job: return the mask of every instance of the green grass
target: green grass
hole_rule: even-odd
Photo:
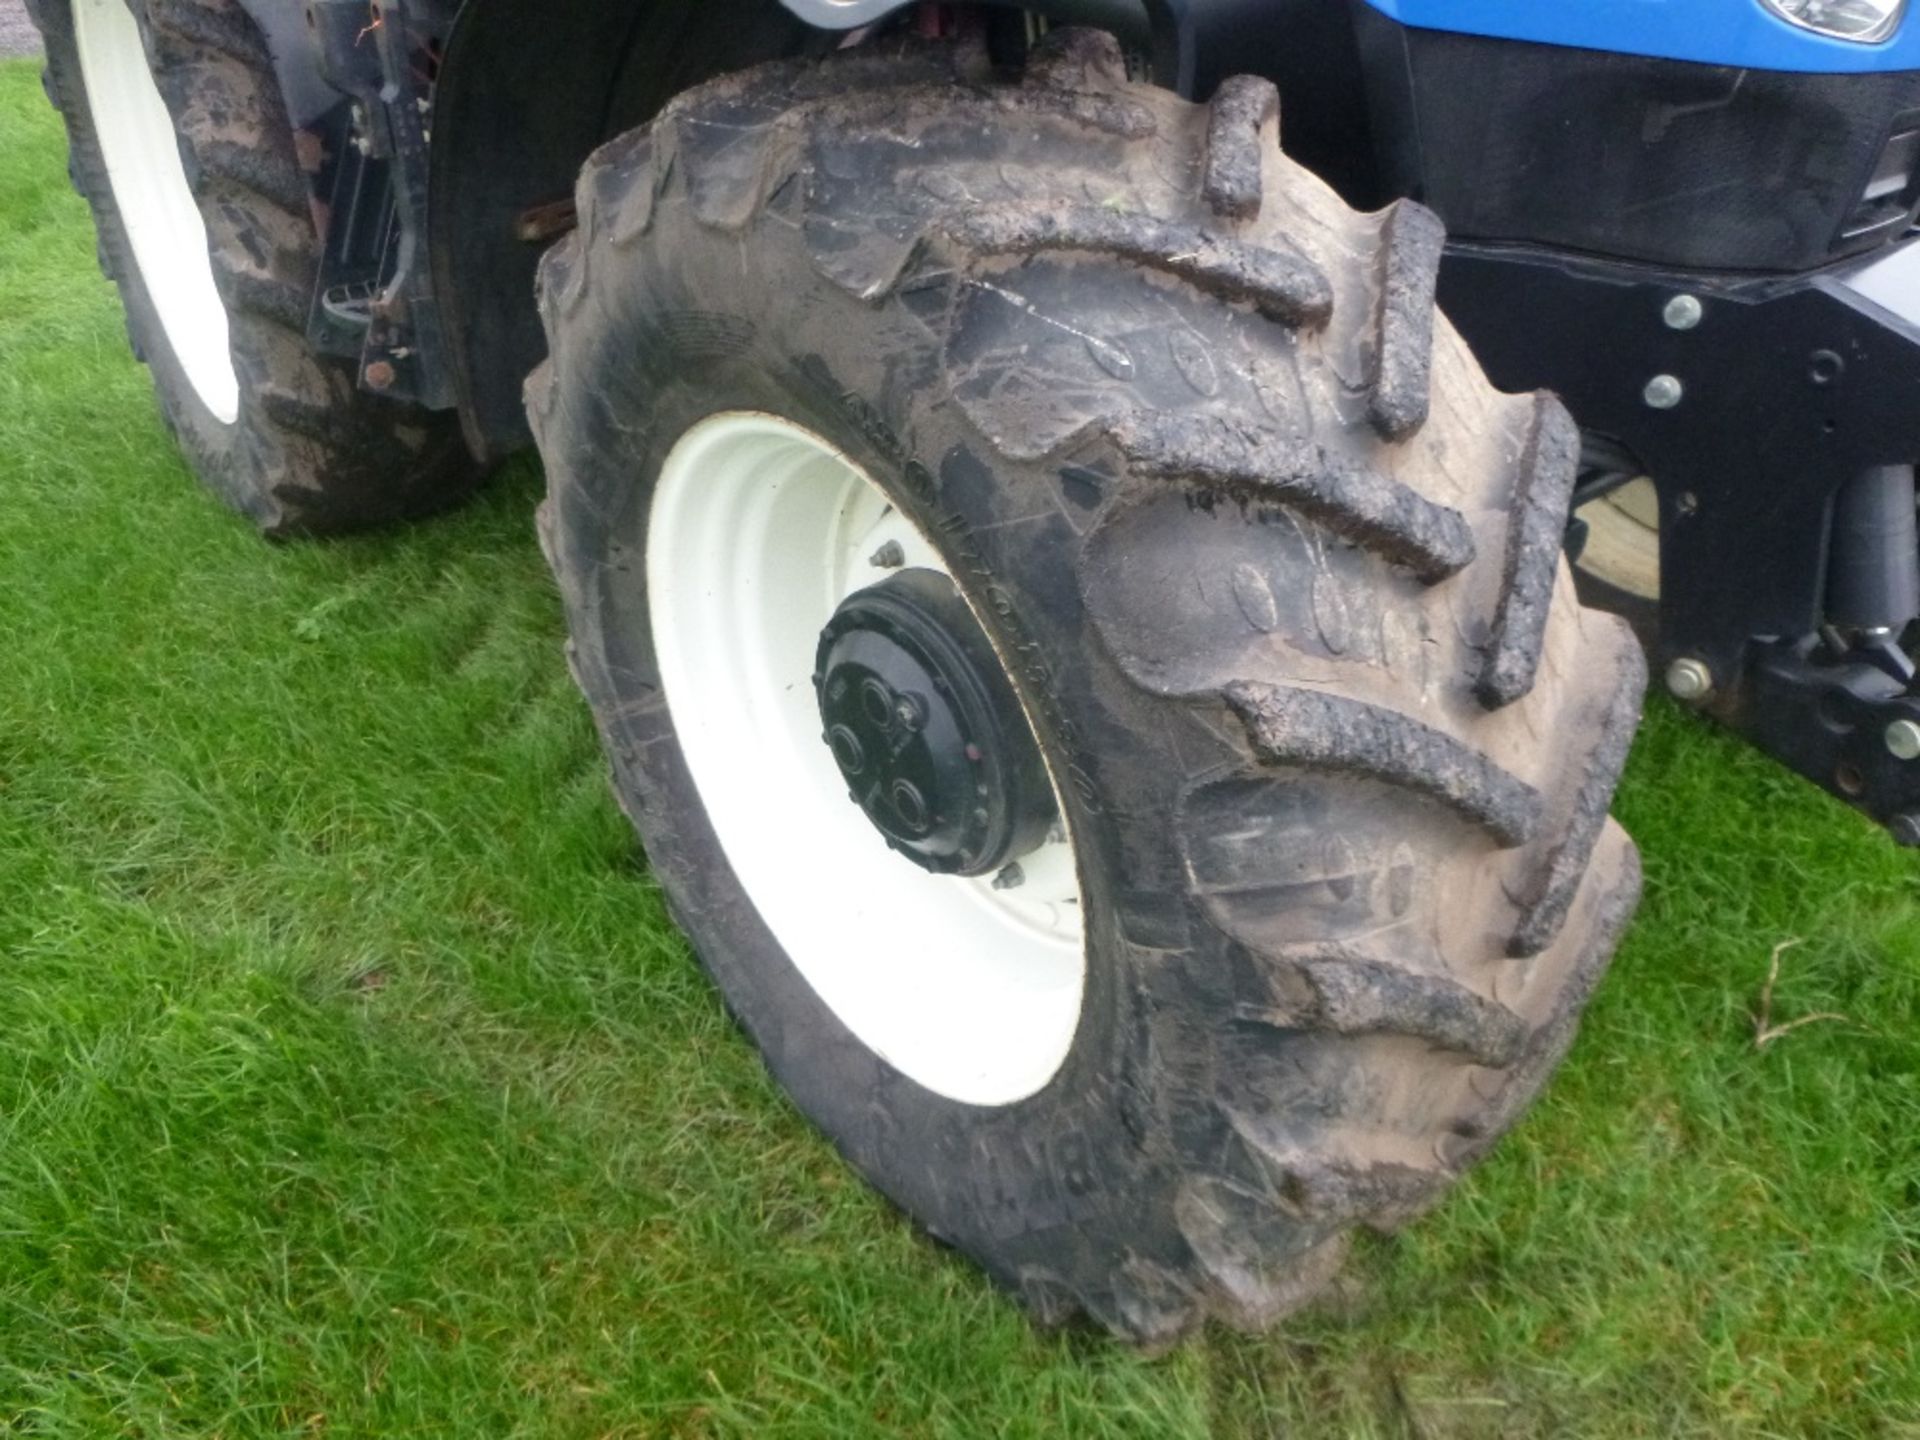
[[[1263,1341],[1214,1334],[1154,1363],[1086,1335],[1040,1336],[966,1264],[923,1239],[857,1182],[771,1086],[677,937],[606,789],[589,724],[559,662],[559,614],[529,532],[538,478],[523,467],[453,520],[361,543],[267,548],[195,490],[155,418],[30,65],[0,65],[0,1435],[596,1435],[1009,1436],[1920,1435],[1920,889],[1920,869],[1850,814],[1721,736],[1656,704],[1619,806],[1647,853],[1648,900],[1564,1074],[1531,1119],[1432,1221],[1366,1246],[1332,1300]],[[1773,945],[1788,937],[1774,1018],[1842,1011],[1756,1050],[1751,1017]]]

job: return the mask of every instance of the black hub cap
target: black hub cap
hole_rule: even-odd
[[[815,685],[827,742],[855,801],[898,853],[934,873],[975,876],[993,872],[1044,842],[1056,810],[1037,745],[989,641],[951,581],[931,569],[906,569],[845,599],[821,633],[816,659]]]

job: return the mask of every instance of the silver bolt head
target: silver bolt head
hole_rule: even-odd
[[[1665,678],[1668,690],[1677,699],[1690,703],[1705,700],[1713,691],[1713,679],[1710,669],[1702,662],[1689,656],[1674,660],[1668,667]]]
[[[1887,828],[1895,842],[1903,846],[1912,847],[1920,847],[1920,817],[1913,814],[1902,814],[1895,816],[1887,822]]]
[[[1643,392],[1643,400],[1649,407],[1659,410],[1668,410],[1679,406],[1684,395],[1684,385],[1679,378],[1670,374],[1660,374],[1648,381]]]
[[[1898,719],[1888,725],[1884,733],[1884,741],[1889,752],[1902,761],[1920,760],[1920,724],[1910,719]]]
[[[1679,331],[1691,330],[1699,325],[1703,317],[1704,309],[1700,300],[1692,294],[1678,294],[1668,301],[1663,312],[1664,321],[1669,328]]]

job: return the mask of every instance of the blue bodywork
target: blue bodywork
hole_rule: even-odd
[[[1759,0],[1365,0],[1376,9],[1406,25],[1418,28],[1738,67],[1829,74],[1866,73],[1920,69],[1920,14],[1911,15],[1892,38],[1875,46],[1838,41],[1793,26],[1765,9]]]

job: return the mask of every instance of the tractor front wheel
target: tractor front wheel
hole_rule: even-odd
[[[1280,154],[1271,86],[1231,81],[1207,110],[1130,81],[1110,40],[1074,31],[1049,36],[1016,80],[962,49],[910,47],[765,68],[703,86],[592,157],[578,184],[579,229],[544,262],[540,294],[552,355],[528,389],[550,486],[541,532],[566,601],[574,666],[611,755],[616,786],[677,917],[776,1076],[857,1167],[929,1230],[975,1257],[1046,1320],[1083,1312],[1142,1344],[1165,1345],[1207,1315],[1260,1327],[1304,1300],[1334,1272],[1353,1226],[1392,1227],[1429,1206],[1519,1117],[1563,1052],[1638,894],[1637,857],[1606,809],[1637,718],[1644,667],[1625,625],[1578,606],[1559,552],[1580,438],[1555,400],[1497,395],[1432,305],[1439,226],[1414,205],[1359,216]]]

